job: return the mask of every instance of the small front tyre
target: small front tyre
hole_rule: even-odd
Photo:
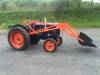
[[[45,51],[48,52],[52,53],[56,51],[57,47],[56,41],[53,39],[50,38],[45,41],[43,46]]]
[[[62,43],[62,37],[60,36],[59,35],[56,39],[57,44],[59,47]]]

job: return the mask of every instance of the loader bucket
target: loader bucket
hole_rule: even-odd
[[[85,41],[89,42],[93,42],[93,40],[84,33],[80,32],[79,38],[80,38]]]
[[[79,44],[83,46],[96,47],[96,46],[97,45],[93,44],[93,40],[84,33],[80,32],[79,38],[83,40],[85,42],[83,42],[79,40],[78,39]]]

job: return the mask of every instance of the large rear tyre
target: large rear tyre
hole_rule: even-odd
[[[55,52],[57,48],[57,46],[56,41],[50,38],[45,41],[43,46],[45,51],[51,53]]]
[[[8,41],[10,45],[14,50],[19,51],[23,51],[27,49],[29,47],[30,43],[30,38],[28,33],[24,28],[18,27],[14,27],[16,28],[11,29],[9,33],[8,34]]]

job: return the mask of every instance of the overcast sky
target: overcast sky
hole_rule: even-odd
[[[100,0],[94,0],[94,2],[100,2]],[[91,0],[82,0],[85,1],[93,1]]]

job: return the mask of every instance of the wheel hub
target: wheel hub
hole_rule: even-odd
[[[50,41],[48,41],[46,45],[46,48],[50,51],[52,51],[54,48],[54,43],[53,43]]]
[[[17,31],[13,32],[12,32],[10,36],[10,40],[12,45],[17,48],[19,48],[23,46],[24,42],[24,38],[22,33]]]

